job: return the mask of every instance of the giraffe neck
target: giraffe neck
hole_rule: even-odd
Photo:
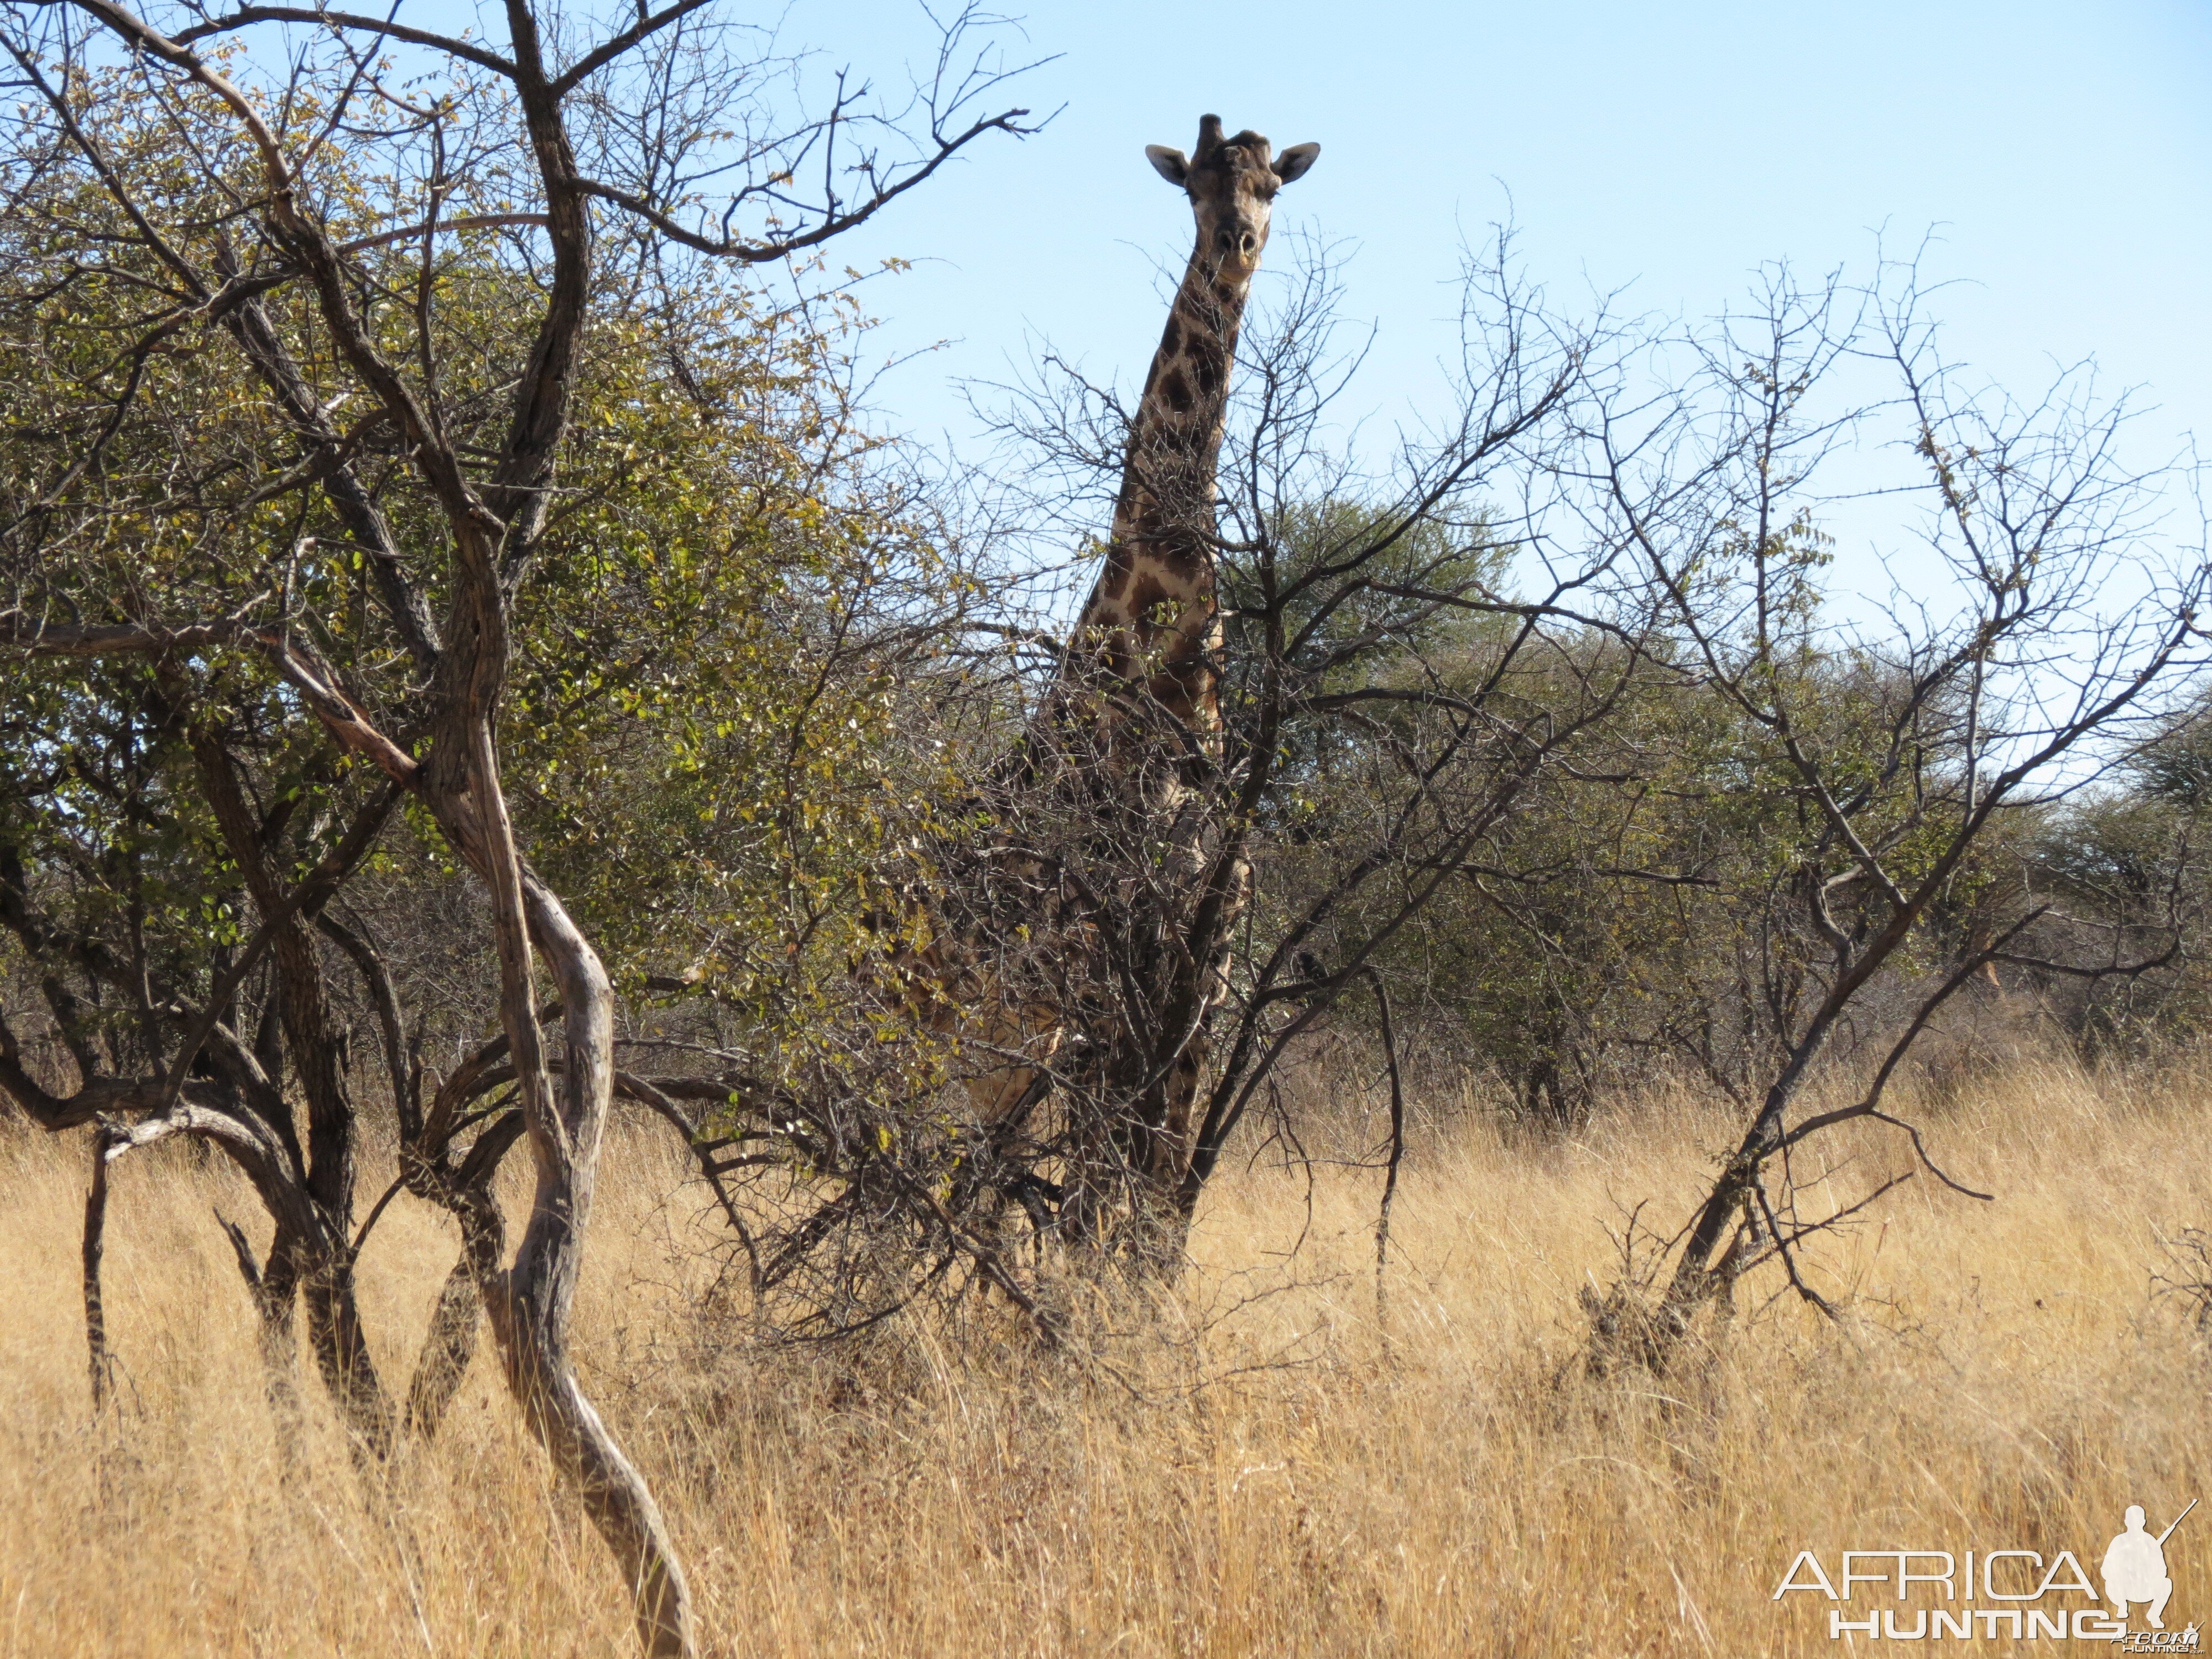
[[[1219,722],[1216,692],[1220,627],[1216,594],[1214,483],[1225,414],[1229,377],[1250,278],[1224,275],[1203,258],[1203,245],[1190,258],[1153,361],[1132,429],[1105,567],[1080,616],[1080,659],[1122,685],[1140,683],[1167,712],[1191,726],[1211,730]]]

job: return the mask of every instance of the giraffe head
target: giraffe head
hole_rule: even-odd
[[[1191,201],[1197,222],[1199,258],[1213,264],[1220,275],[1242,284],[1254,274],[1268,237],[1273,198],[1279,189],[1307,172],[1320,151],[1318,143],[1297,144],[1274,157],[1268,139],[1249,130],[1224,139],[1218,115],[1203,115],[1196,152],[1188,157],[1179,149],[1158,145],[1147,146],[1146,157],[1164,179],[1183,188]]]

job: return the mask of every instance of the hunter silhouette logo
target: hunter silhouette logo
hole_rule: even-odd
[[[2107,1598],[2112,1603],[2114,1617],[2124,1622],[2130,1602],[2148,1603],[2147,1621],[2154,1629],[2164,1629],[2162,1615],[2173,1588],[2164,1562],[2163,1545],[2197,1502],[2193,1498],[2187,1509],[2154,1540],[2145,1530],[2146,1513],[2140,1505],[2130,1506],[2124,1514],[2125,1530],[2112,1539],[2103,1559],[2101,1572]]]
[[[2097,1641],[2126,1654],[2196,1654],[2202,1651],[2199,1628],[2192,1620],[2183,1630],[2166,1630],[2163,1619],[2175,1588],[2165,1547],[2197,1504],[2193,1498],[2162,1531],[2152,1534],[2143,1506],[2130,1505],[2098,1564],[2102,1595],[2071,1549],[2047,1559],[2039,1552],[2015,1548],[1976,1551],[1889,1549],[1844,1551],[1837,1577],[1832,1579],[1815,1551],[1801,1550],[1772,1594],[1777,1602],[1793,1591],[1811,1593],[1838,1605],[1827,1610],[1830,1639],[1919,1640],[1932,1637],[2017,1642],[2050,1640]],[[2130,1628],[2130,1608],[2141,1607],[2148,1629]]]

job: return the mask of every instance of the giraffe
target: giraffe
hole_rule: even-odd
[[[1111,1130],[1126,1163],[1159,1196],[1176,1189],[1189,1158],[1193,1109],[1206,1059],[1208,1016],[1224,989],[1227,940],[1249,883],[1241,858],[1212,872],[1218,891],[1197,892],[1212,861],[1196,786],[1219,760],[1223,634],[1216,569],[1215,480],[1237,338],[1249,289],[1269,234],[1274,194],[1311,168],[1321,147],[1308,142],[1273,156],[1268,139],[1249,130],[1224,138],[1220,118],[1205,114],[1194,153],[1152,144],[1146,155],[1163,179],[1184,190],[1195,219],[1196,240],[1128,431],[1122,477],[1102,571],[1078,619],[1047,714],[1098,761],[1104,789],[1164,831],[1166,885],[1187,903],[1213,908],[1202,927],[1206,956],[1194,958],[1188,938],[1153,942],[1141,967],[1156,982],[1144,1006],[1157,1029],[1127,1035],[1107,1061],[1109,1085],[1130,1103],[1131,1121]],[[1163,931],[1182,930],[1172,916],[1153,919]]]
[[[1274,193],[1310,170],[1321,147],[1300,143],[1275,156],[1267,138],[1249,130],[1225,138],[1218,116],[1206,114],[1194,153],[1153,144],[1145,153],[1159,176],[1185,191],[1195,219],[1196,240],[1127,431],[1122,476],[1101,572],[1074,625],[1038,719],[1001,772],[1017,790],[1071,799],[1109,842],[1117,833],[1164,845],[1168,890],[1188,897],[1211,865],[1200,783],[1219,763],[1222,629],[1216,571],[1215,480],[1238,329],[1269,230]],[[1204,958],[1176,947],[1173,915],[1149,916],[1152,938],[1136,938],[1139,975],[1154,981],[1137,1001],[1149,1028],[1131,1030],[1126,1006],[1102,1021],[1099,1010],[1001,975],[996,951],[1017,933],[1066,955],[1097,948],[1102,922],[1096,906],[1066,906],[1034,858],[993,837],[964,853],[975,889],[947,909],[923,905],[925,942],[888,962],[924,1024],[945,1033],[959,1028],[1000,1060],[964,1085],[974,1111],[995,1138],[1012,1133],[1054,1080],[1052,1070],[1076,1027],[1118,1024],[1109,1039],[1091,1030],[1090,1080],[1127,1110],[1098,1127],[1091,1150],[1109,1153],[1102,1167],[1130,1171],[1157,1200],[1173,1194],[1188,1159],[1192,1109],[1206,1059],[1205,1025],[1222,992],[1229,929],[1249,883],[1240,860],[1223,872]],[[1064,1237],[1091,1237],[1111,1196],[1072,1173],[1060,1208]],[[1001,905],[994,887],[1023,895]]]

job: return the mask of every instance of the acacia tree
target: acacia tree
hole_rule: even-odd
[[[509,4],[504,47],[377,18],[281,5],[146,16],[106,0],[9,9],[4,28],[19,99],[7,153],[7,307],[15,362],[4,546],[11,736],[0,918],[21,946],[75,1086],[0,1024],[0,1087],[48,1127],[100,1124],[85,1250],[96,1390],[103,1357],[96,1270],[108,1164],[132,1148],[180,1135],[210,1142],[244,1170],[276,1224],[265,1267],[233,1230],[280,1376],[295,1293],[304,1292],[313,1348],[364,1457],[374,1462],[394,1431],[353,1311],[357,1120],[318,933],[358,970],[381,1028],[410,1186],[459,1212],[466,1243],[410,1402],[428,1425],[458,1380],[481,1302],[519,1407],[617,1558],[648,1652],[692,1651],[690,1593],[653,1495],[579,1385],[568,1357],[568,1322],[616,1066],[613,987],[600,953],[520,843],[501,769],[502,705],[550,594],[574,591],[576,568],[654,553],[573,530],[650,465],[623,433],[681,387],[702,426],[718,413],[696,381],[698,329],[669,325],[702,283],[696,260],[781,260],[863,222],[985,133],[1019,131],[1020,111],[977,112],[996,78],[958,17],[903,117],[881,117],[842,80],[823,112],[776,125],[763,82],[789,69],[733,52],[698,0],[605,23]],[[482,884],[501,1032],[430,1091],[376,942],[331,906],[404,805]],[[536,1188],[511,1260],[487,1182],[502,1152],[526,1144]],[[503,1118],[469,1109],[503,1080],[516,1108]],[[611,343],[594,331],[627,319],[647,325]]]
[[[2169,539],[2160,470],[2136,471],[2122,458],[2126,404],[2098,401],[2084,373],[2027,407],[1974,389],[1942,356],[1911,270],[1886,270],[1874,291],[1802,287],[1775,270],[1748,312],[1686,343],[1695,366],[1634,417],[1594,424],[1573,494],[1589,520],[1634,552],[1663,597],[1670,648],[1732,733],[1736,788],[1765,803],[1770,843],[1755,915],[1760,970],[1747,988],[1772,1025],[1747,1126],[1687,1224],[1662,1250],[1665,1285],[1648,1304],[1637,1284],[1586,1299],[1598,1328],[1600,1363],[1629,1353],[1664,1365],[1703,1310],[1761,1262],[1779,1265],[1791,1290],[1826,1314],[1835,1310],[1801,1272],[1796,1247],[1917,1173],[1979,1198],[1937,1164],[1919,1127],[1885,1109],[1887,1085],[1948,1002],[1995,965],[2092,978],[2140,974],[2172,959],[2179,935],[2142,919],[2055,928],[2057,893],[2020,879],[1988,891],[1992,847],[2141,753],[2172,725],[2184,678],[2197,666],[2205,550]],[[1820,526],[1831,475],[1885,453],[1905,463],[1863,497],[1913,508],[1899,521],[1898,592],[1873,623],[1831,619],[1820,592],[1833,544]],[[1907,1138],[1915,1164],[1836,1213],[1802,1216],[1795,1198],[1823,1134],[1858,1121],[1885,1125]],[[1808,1113],[1802,1098],[1883,984],[1915,981],[1855,1101]],[[1871,404],[1835,396],[1869,368],[1887,377],[1888,394]],[[2039,936],[2075,945],[2064,955],[2035,949]]]

